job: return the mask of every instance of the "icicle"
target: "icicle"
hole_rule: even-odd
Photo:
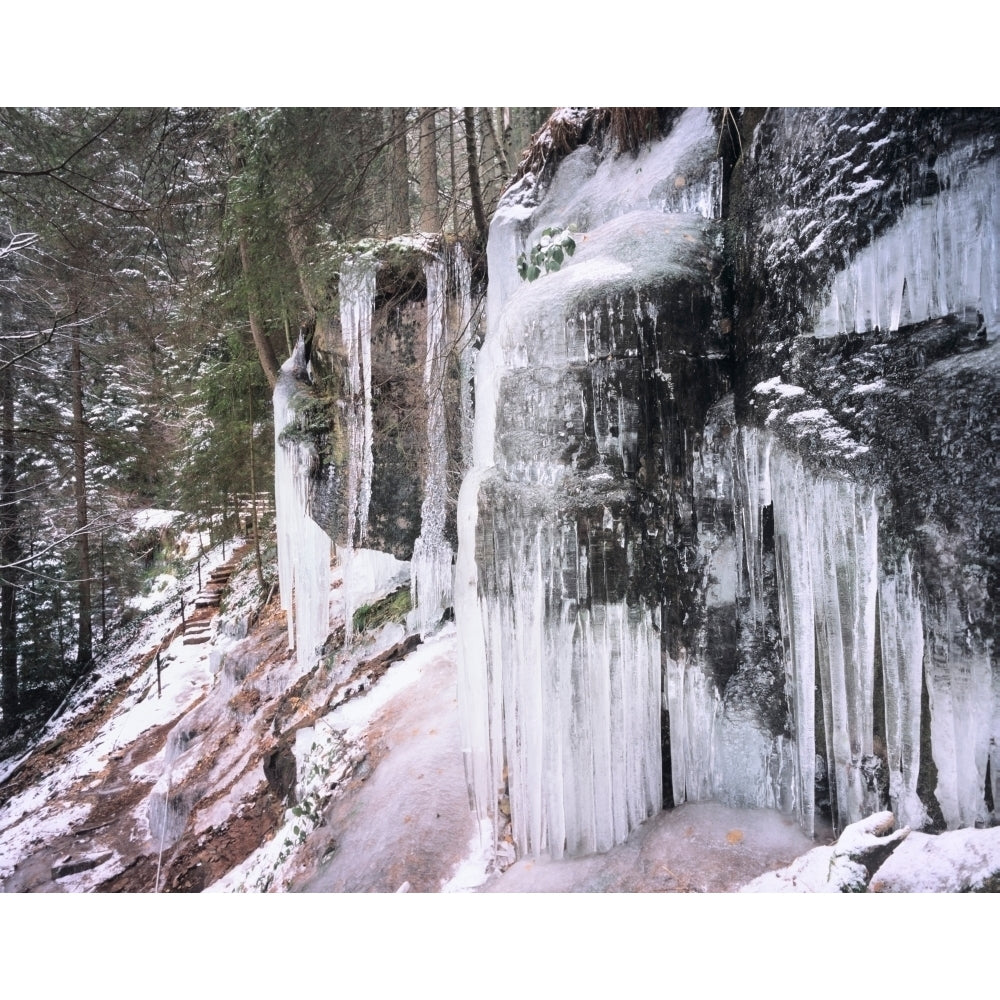
[[[881,572],[879,580],[879,615],[885,703],[887,756],[888,760],[890,806],[898,823],[916,829],[923,827],[929,819],[917,793],[917,782],[920,763],[920,732],[924,642],[919,582],[908,553]]]
[[[814,691],[818,675],[822,698],[826,753],[835,803],[835,818],[840,827],[856,821],[879,806],[875,793],[865,782],[863,767],[873,755],[874,640],[876,598],[877,516],[873,491],[846,480],[818,475],[805,468],[801,460],[779,449],[771,461],[780,610],[786,650],[786,678],[792,706],[799,765],[798,811],[805,830],[813,832],[815,729]]]
[[[751,619],[758,626],[763,624],[765,607],[764,590],[762,512],[771,502],[770,461],[771,436],[763,434],[751,425],[740,428],[735,436],[733,491],[734,514],[738,553],[737,562],[740,589],[749,595]],[[741,577],[745,569],[746,578]]]
[[[993,683],[989,650],[970,627],[956,594],[950,593],[927,601],[925,624],[927,636],[926,671],[931,717],[931,738],[932,754],[938,774],[935,795],[949,829],[974,826],[986,821],[985,791],[986,765],[990,750],[990,740],[998,735],[992,728],[994,722]]]
[[[502,725],[514,839],[521,853],[555,857],[604,851],[625,839],[631,830],[660,807],[662,798],[659,729],[661,690],[658,612],[629,607],[625,600],[586,604],[588,568],[572,524],[559,526],[544,519],[529,529],[519,511],[494,512],[495,530],[508,540],[493,552],[489,577],[505,581],[499,588],[488,583],[481,607],[485,619],[482,672],[491,697],[500,697],[487,714],[490,739],[497,739],[496,724]],[[479,758],[488,770],[484,752]]]
[[[834,277],[827,300],[817,312],[815,335],[824,336],[881,329],[896,330],[901,326],[967,310],[982,312],[988,330],[994,330],[1000,315],[1000,263],[997,259],[997,246],[1000,241],[1000,161],[994,158],[983,164],[970,166],[972,151],[961,150],[939,157],[935,167],[942,181],[942,190],[934,199],[907,206],[894,226],[856,254],[849,266]]]
[[[373,472],[373,427],[371,367],[371,333],[376,283],[376,267],[373,262],[361,259],[348,259],[342,266],[339,285],[340,311],[343,342],[347,353],[349,389],[347,424],[350,462],[348,473],[348,542],[350,546],[363,544],[367,531]]]
[[[462,328],[446,332],[447,306],[447,274],[444,262],[434,261],[424,265],[427,284],[427,345],[424,372],[424,386],[427,408],[427,466],[424,478],[424,495],[421,512],[421,533],[415,541],[412,562],[412,587],[418,627],[423,634],[440,620],[441,613],[452,604],[452,571],[453,551],[445,536],[448,454],[446,437],[445,396],[446,369],[450,347],[457,342]],[[469,270],[459,246],[456,252],[460,281],[469,281]],[[463,324],[471,318],[464,307],[458,321]],[[471,298],[467,284],[463,292],[466,299]]]
[[[700,801],[712,798],[719,786],[715,765],[716,727],[721,707],[718,691],[696,662],[688,661],[686,657],[675,659],[668,656],[666,662],[667,705],[669,713],[673,796],[675,805],[688,801]]]
[[[361,571],[356,563],[355,547],[362,548],[367,534],[374,465],[371,354],[371,333],[376,285],[376,266],[374,262],[362,259],[347,259],[342,266],[339,284],[341,326],[348,364],[347,434],[349,458],[347,492],[347,545],[341,556],[345,589],[346,638],[349,642],[353,635],[353,617],[360,598],[353,597],[360,589],[350,581]]]
[[[309,489],[309,472],[313,455],[310,445],[282,433],[295,425],[294,397],[305,390],[305,345],[301,337],[293,354],[283,365],[274,392],[275,462],[275,499],[281,604],[286,613],[290,648],[296,648],[298,665],[304,669],[314,663],[329,632],[330,561],[331,546],[329,537],[310,516]]]
[[[812,542],[807,515],[809,501],[802,466],[780,451],[772,459],[772,469],[777,481],[774,491],[775,547],[780,620],[785,653],[786,690],[790,704],[797,759],[794,799],[800,825],[811,837],[815,830],[815,689],[816,681],[813,580],[809,557]]]

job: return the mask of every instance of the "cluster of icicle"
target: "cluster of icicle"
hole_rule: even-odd
[[[446,439],[445,386],[449,354],[456,346],[467,342],[473,315],[471,297],[471,269],[460,246],[456,245],[449,261],[457,301],[455,307],[449,311],[448,268],[444,261],[430,261],[425,264],[427,295],[426,349],[423,384],[427,405],[427,457],[421,513],[421,533],[415,542],[411,563],[411,590],[419,631],[424,634],[439,622],[442,614],[452,604],[454,551],[444,532],[448,499],[447,490],[448,445]]]
[[[509,190],[489,229],[488,335],[477,360],[473,464],[459,495],[454,607],[459,628],[459,704],[467,778],[480,817],[498,818],[498,801],[508,794],[513,838],[519,854],[557,857],[605,850],[623,841],[637,824],[662,807],[661,697],[659,609],[623,600],[598,600],[591,595],[589,577],[604,567],[587,567],[587,552],[570,518],[535,513],[515,525],[503,510],[490,509],[490,484],[505,478],[524,495],[552,497],[572,470],[569,462],[534,448],[540,426],[571,426],[578,432],[587,407],[559,368],[594,361],[589,342],[600,334],[602,353],[621,354],[615,335],[620,325],[623,344],[634,337],[633,316],[619,309],[626,274],[639,286],[662,278],[661,268],[673,266],[683,239],[702,235],[702,220],[718,214],[720,185],[711,159],[717,137],[705,109],[688,109],[666,138],[632,157],[598,159],[584,146],[564,160],[536,211],[521,186]],[[602,454],[618,461],[626,476],[634,474],[636,403],[603,393],[600,366],[594,364],[596,442]],[[528,287],[519,280],[514,262],[548,226],[571,224],[586,232],[586,247],[558,274]],[[552,369],[551,389],[521,402],[526,408],[513,414],[502,385],[511,372],[529,365]],[[611,331],[598,331],[578,305],[590,288],[596,324],[604,306]],[[504,538],[495,548],[479,542],[488,518],[504,523]],[[490,567],[477,563],[484,548],[493,548]],[[504,443],[498,442],[498,418],[509,428]]]
[[[435,625],[452,602],[453,550],[445,535],[448,449],[446,438],[445,385],[450,353],[466,339],[473,317],[470,265],[458,245],[442,259],[428,259],[424,266],[427,288],[426,348],[423,381],[427,410],[427,443],[420,531],[409,566],[416,627],[424,634]],[[347,359],[348,387],[346,414],[349,449],[347,484],[347,546],[342,551],[348,632],[350,636],[354,610],[397,578],[401,564],[387,554],[366,547],[373,482],[372,326],[375,304],[377,261],[364,256],[346,261],[341,272],[339,293],[342,335]],[[454,294],[449,296],[449,270]]]
[[[283,365],[273,395],[275,439],[275,495],[279,580],[281,604],[286,613],[290,649],[295,647],[298,665],[304,669],[314,664],[329,632],[329,618],[331,542],[326,533],[310,516],[309,471],[314,458],[310,445],[282,432],[295,425],[294,397],[301,392],[306,379],[305,346],[301,337],[292,355]]]
[[[897,330],[901,326],[967,310],[981,313],[988,329],[994,329],[1000,317],[1000,160],[993,158],[982,164],[972,165],[972,149],[962,149],[939,157],[935,166],[943,190],[931,200],[906,206],[897,223],[854,256],[849,265],[835,276],[827,299],[819,314],[814,332],[819,336],[876,330]]]
[[[793,719],[794,803],[801,825],[809,833],[814,829],[816,752],[827,759],[834,820],[840,829],[881,808],[872,779],[875,728],[885,730],[891,808],[899,822],[919,829],[928,819],[917,792],[920,757],[922,684],[928,688],[932,758],[938,774],[935,795],[948,828],[971,826],[986,819],[984,791],[988,759],[996,755],[989,651],[968,638],[956,598],[933,603],[925,592],[911,555],[881,551],[875,488],[835,474],[817,472],[765,432],[749,427],[740,429],[736,476],[739,535],[754,620],[763,619],[761,514],[766,504],[773,504],[775,550],[781,632],[786,653],[786,689]],[[825,746],[816,747],[816,692],[819,688]],[[876,634],[882,666],[882,691],[876,693]],[[879,693],[885,707],[884,727],[873,716]]]

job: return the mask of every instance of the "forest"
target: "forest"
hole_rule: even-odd
[[[0,111],[0,658],[0,755],[19,750],[130,622],[129,599],[162,570],[163,547],[156,531],[137,527],[133,512],[148,507],[178,510],[209,529],[212,541],[236,533],[241,502],[273,491],[271,391],[299,333],[314,324],[346,246],[416,231],[439,233],[484,256],[488,221],[528,142],[551,109],[497,107],[393,108],[5,108]]]

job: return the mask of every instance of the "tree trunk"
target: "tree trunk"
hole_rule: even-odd
[[[0,682],[2,686],[0,733],[12,733],[19,725],[19,688],[18,665],[17,608],[18,572],[14,564],[18,561],[20,554],[17,537],[16,460],[14,426],[14,389],[13,368],[9,366],[0,371]]]
[[[469,173],[469,180],[473,214],[480,244],[485,247],[487,238],[487,228],[484,211],[478,164],[478,155],[476,144],[474,113],[474,109],[470,107],[464,107],[465,139]]]
[[[274,348],[265,330],[258,305],[249,244],[244,226],[246,221],[240,218],[236,223],[239,230],[238,246],[242,270],[247,289],[247,304],[249,324],[254,345],[262,368],[272,390],[276,384],[280,368]],[[239,150],[236,126],[230,121],[228,153],[231,171],[235,174],[246,169],[245,161]]]
[[[78,634],[76,667],[81,674],[92,666],[93,656],[91,593],[90,540],[86,485],[86,449],[87,437],[83,409],[83,377],[79,327],[73,327],[71,338],[71,386],[73,419],[74,491],[76,511],[76,534],[78,561]]]
[[[448,142],[451,187],[448,213],[451,217],[452,223],[452,230],[456,235],[460,232],[458,208],[459,204],[459,183],[456,159],[455,117],[454,113],[449,113]]]
[[[263,592],[265,588],[265,580],[263,572],[259,536],[259,528],[257,512],[257,490],[255,470],[254,442],[253,391],[251,387],[248,394],[250,431],[249,436],[249,465],[252,511],[252,528],[254,537],[255,555],[258,582]]]
[[[409,204],[409,164],[406,137],[406,118],[409,108],[390,108],[391,149],[390,162],[390,227],[392,234],[406,233],[410,231]]]
[[[248,244],[245,235],[241,234],[238,241],[241,263],[248,290],[248,317],[253,341],[263,370],[268,380],[269,386],[274,390],[280,369],[274,349],[265,330],[256,305]]]
[[[419,165],[421,209],[420,224],[420,231],[438,233],[442,228],[438,205],[437,161],[435,145],[436,137],[435,108],[423,108],[421,112],[419,143]]]

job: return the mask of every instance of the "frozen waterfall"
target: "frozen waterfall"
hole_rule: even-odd
[[[275,496],[279,581],[281,604],[286,613],[290,648],[296,648],[298,665],[305,670],[315,662],[329,632],[329,606],[331,543],[326,533],[310,516],[309,489],[309,472],[314,460],[313,446],[296,435],[295,398],[310,391],[307,382],[304,341],[300,338],[292,355],[283,365],[273,394],[275,440]]]
[[[817,472],[768,432],[744,426],[735,445],[742,495],[742,563],[749,568],[760,565],[759,519],[766,500],[773,503],[780,623],[786,662],[786,690],[792,721],[795,769],[794,802],[801,823],[809,833],[814,829],[817,752],[827,760],[834,820],[839,829],[882,808],[879,769],[887,769],[889,803],[898,821],[920,829],[930,818],[916,791],[921,767],[921,697],[926,682],[930,716],[930,747],[937,775],[936,798],[948,828],[974,825],[986,819],[984,788],[996,730],[989,650],[968,627],[968,614],[954,595],[938,600],[925,593],[911,555],[888,552],[879,531],[878,497],[873,487],[855,482],[842,474]],[[753,601],[763,585],[758,570],[751,569],[745,585]],[[876,656],[881,662],[881,688],[876,690]],[[884,704],[884,718],[873,715],[877,703]]]
[[[640,400],[633,393],[645,364],[658,368],[670,336],[696,340],[709,309],[701,298],[716,238],[708,221],[717,215],[720,189],[714,126],[703,108],[683,112],[667,139],[629,157],[601,159],[586,145],[565,157],[539,204],[534,200],[531,177],[507,192],[489,230],[488,336],[477,358],[473,466],[459,498],[455,602],[460,644],[459,698],[468,777],[479,813],[501,823],[508,814],[518,853],[554,857],[608,850],[662,805],[661,714],[664,702],[659,598],[643,595],[627,519],[638,500]],[[550,225],[575,231],[578,253],[559,270],[529,285],[518,280],[516,260]],[[692,677],[678,686],[668,681],[675,710],[699,697]]]

